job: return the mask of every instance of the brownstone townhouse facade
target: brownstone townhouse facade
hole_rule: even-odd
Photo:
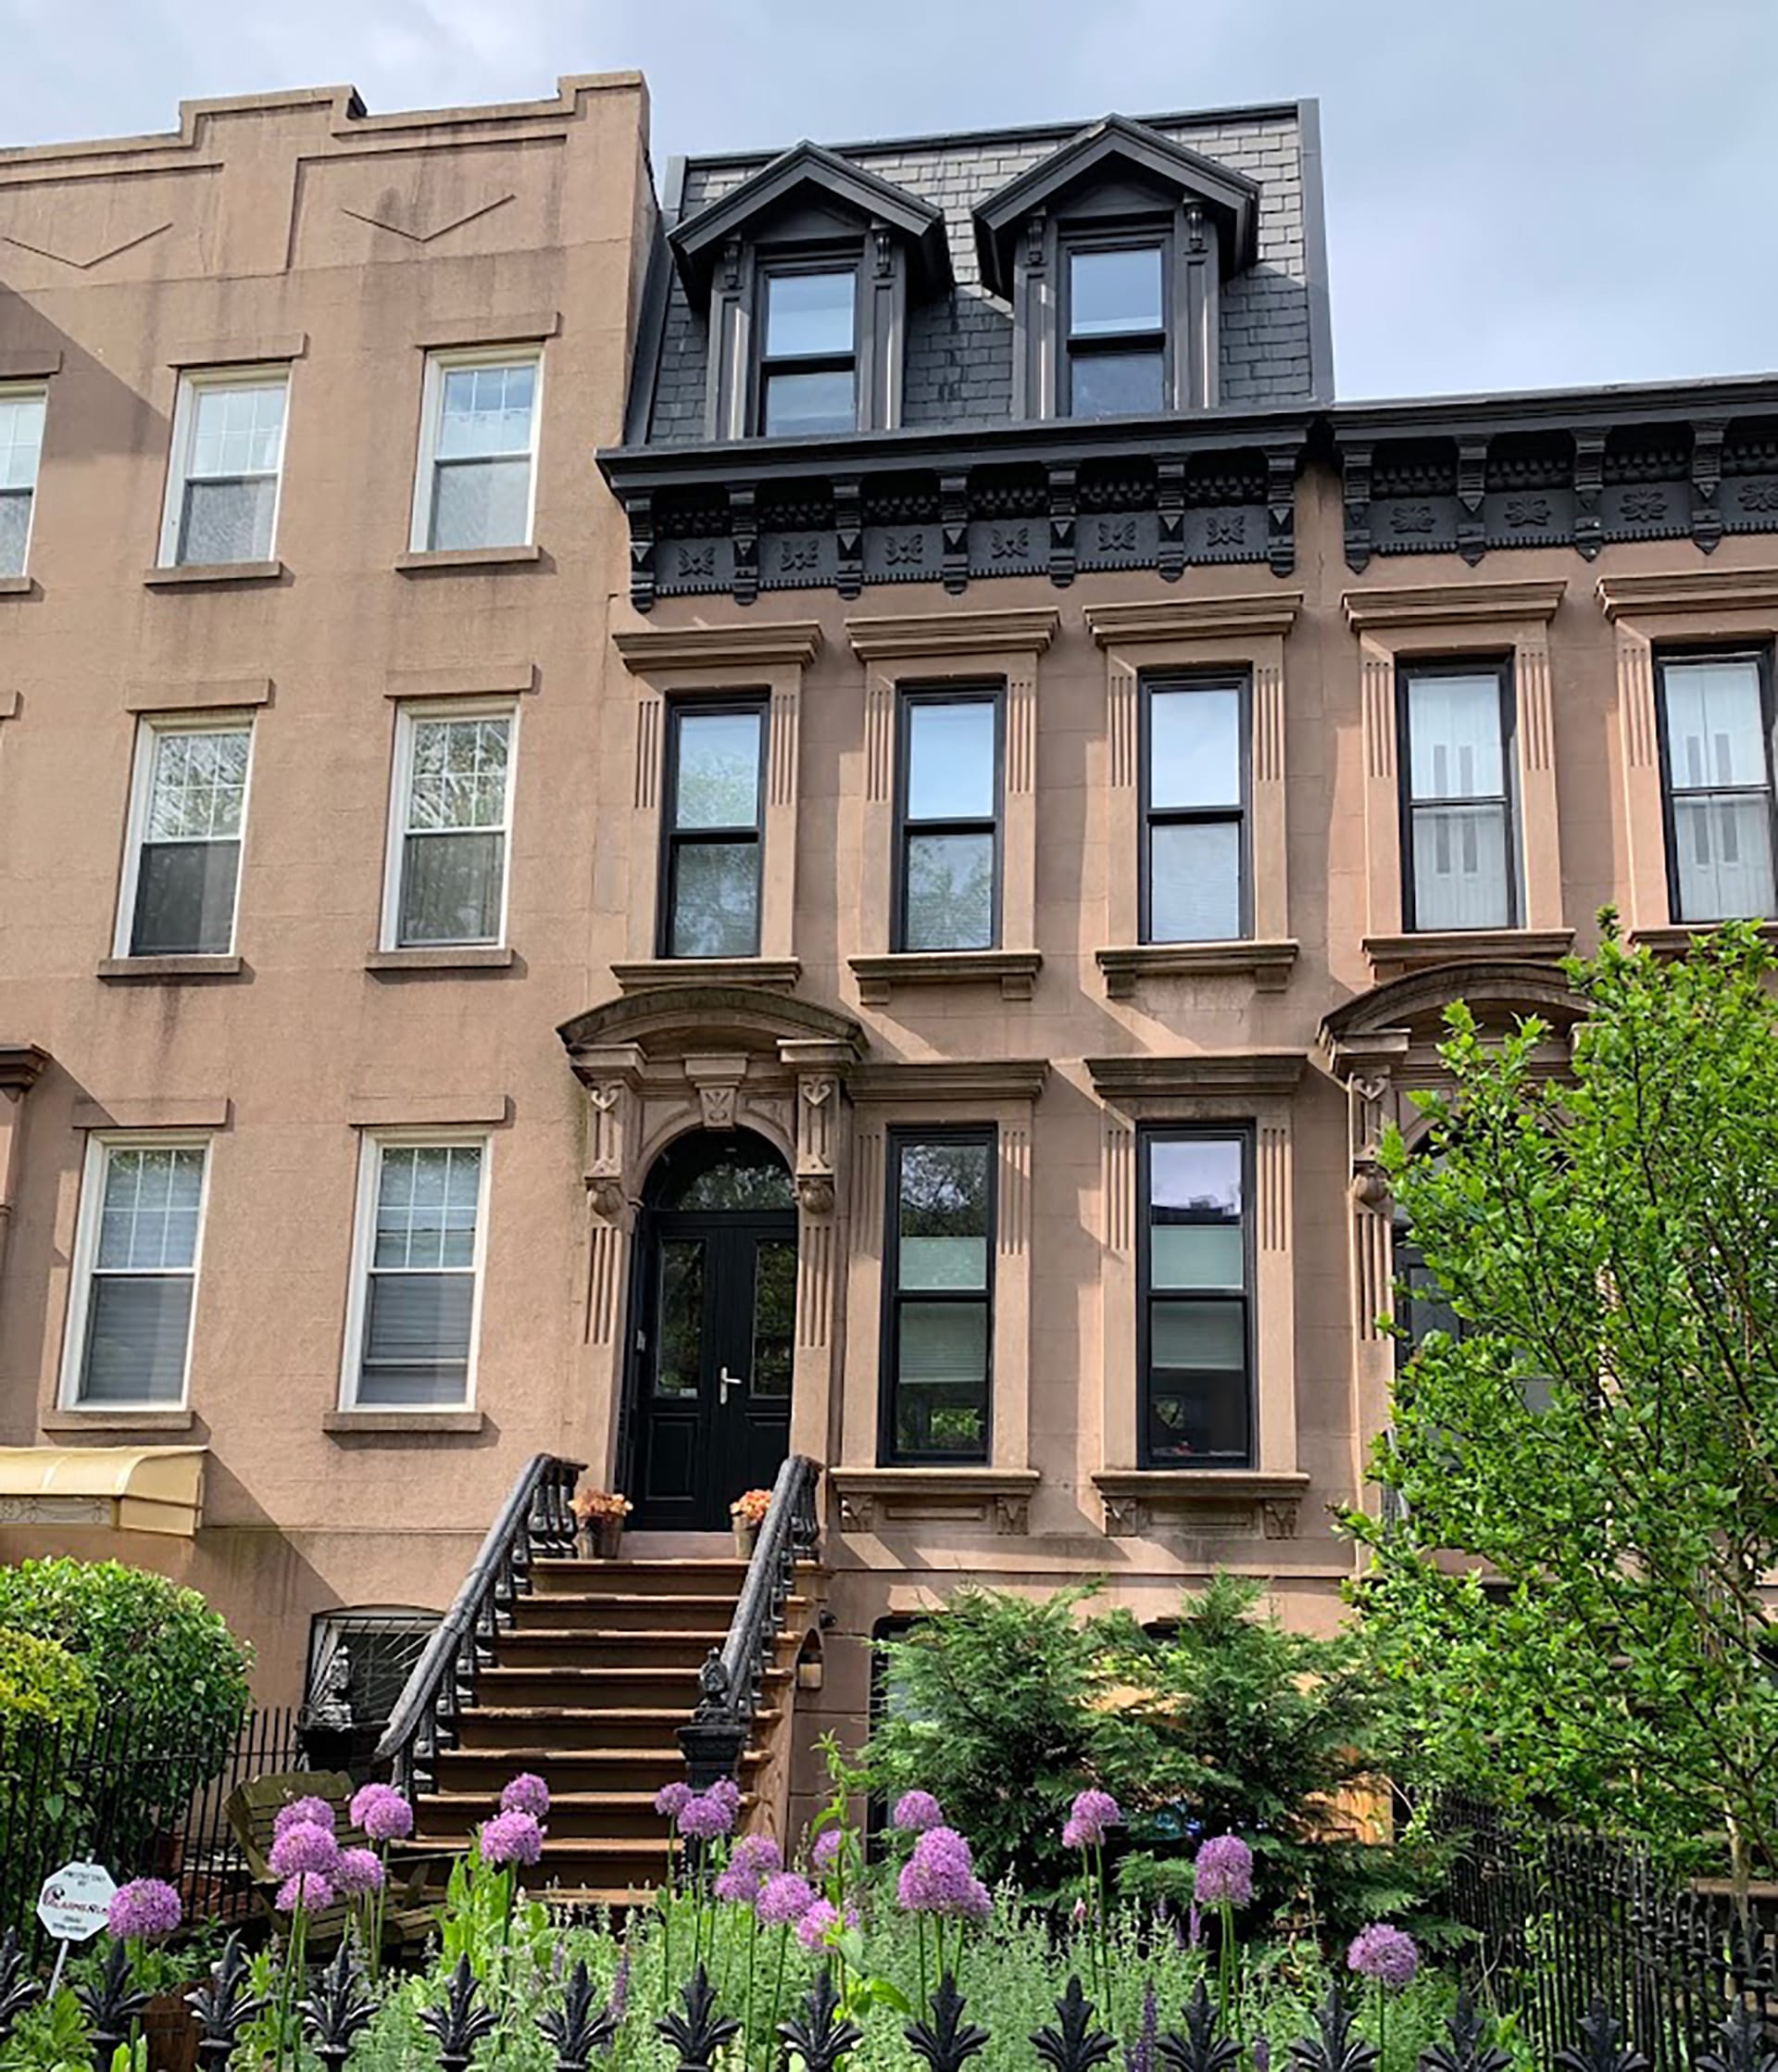
[[[1355,1555],[1332,1529],[1387,1420],[1397,1245],[1374,1146],[1432,1065],[1444,1007],[1572,1020],[1559,962],[1609,901],[1652,944],[1774,899],[1771,660],[1778,608],[1778,380],[1350,405],[1333,387],[1316,108],[1301,104],[676,162],[656,199],[642,81],[612,74],[533,104],[374,118],[346,90],[187,106],[177,134],[0,154],[0,1551],[119,1552],[190,1579],[259,1646],[261,1696],[294,1701],[334,1640],[411,1638],[446,1605],[520,1468],[543,1450],[632,1497],[632,1547],[695,1557],[791,1451],[819,1463],[827,1631],[800,1718],[858,1729],[873,1633],[968,1581],[1036,1590],[1089,1574],[1146,1618],[1218,1565],[1262,1577],[1288,1617],[1331,1626]]]

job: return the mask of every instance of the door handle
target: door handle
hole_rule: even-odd
[[[725,1364],[719,1371],[720,1405],[725,1407],[732,1389],[745,1387],[745,1377],[731,1375]]]

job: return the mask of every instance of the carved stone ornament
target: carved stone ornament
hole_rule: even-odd
[[[707,1129],[716,1131],[726,1130],[734,1126],[737,1087],[732,1085],[700,1086],[698,1091],[703,1126]]]
[[[626,1206],[626,1195],[620,1176],[598,1174],[587,1176],[586,1187],[589,1201],[595,1213],[607,1221],[614,1221],[620,1217]]]
[[[843,1532],[868,1533],[874,1531],[876,1518],[876,1504],[873,1498],[860,1493],[842,1493],[840,1497],[840,1524]]]
[[[1108,1537],[1138,1537],[1146,1531],[1147,1524],[1146,1506],[1138,1498],[1108,1496],[1104,1499],[1105,1528]]]
[[[1355,1159],[1350,1189],[1353,1200],[1361,1207],[1380,1213],[1388,1208],[1392,1198],[1389,1181],[1379,1162],[1373,1156],[1362,1155]]]
[[[1294,1539],[1296,1536],[1299,1506],[1296,1499],[1266,1499],[1261,1504],[1264,1537],[1271,1540]]]
[[[826,1174],[805,1174],[797,1176],[795,1187],[799,1206],[805,1213],[813,1216],[827,1216],[833,1212],[835,1202],[835,1187],[833,1176]]]
[[[1029,1531],[1030,1498],[1025,1494],[1003,1494],[995,1495],[994,1501],[994,1521],[996,1533],[1002,1535],[1023,1535]]]

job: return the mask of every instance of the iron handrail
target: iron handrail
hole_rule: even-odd
[[[511,1624],[514,1601],[530,1591],[532,1555],[566,1555],[573,1550],[575,1523],[570,1501],[584,1464],[543,1452],[532,1456],[514,1484],[454,1600],[406,1681],[373,1758],[404,1791],[430,1786],[436,1751],[453,1744],[460,1712],[474,1699],[478,1672],[491,1655],[495,1634]]]
[[[691,1720],[677,1733],[694,1789],[704,1789],[720,1777],[732,1777],[745,1744],[795,1582],[796,1563],[813,1553],[820,1535],[815,1496],[820,1469],[810,1458],[792,1453],[782,1464],[754,1548],[732,1622],[720,1650],[712,1649],[699,1675],[700,1699]]]

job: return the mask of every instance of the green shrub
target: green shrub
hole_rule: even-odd
[[[97,1696],[92,1677],[80,1661],[57,1641],[18,1630],[0,1628],[0,1731],[22,1722],[79,1727],[90,1722],[96,1709]]]
[[[102,1707],[127,1704],[132,1725],[144,1740],[220,1748],[233,1737],[248,1709],[251,1652],[196,1591],[117,1562],[90,1563],[52,1557],[0,1568],[0,1627],[57,1644],[80,1663]]]

